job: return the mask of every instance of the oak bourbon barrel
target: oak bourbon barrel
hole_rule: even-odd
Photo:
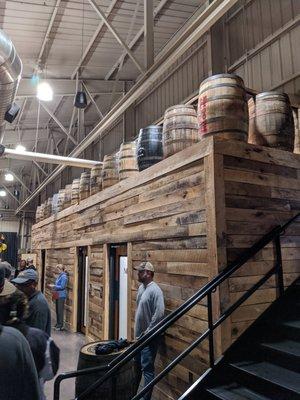
[[[69,207],[70,205],[71,207],[72,190],[72,184],[69,184],[65,186],[65,195],[63,207],[64,209]]]
[[[140,129],[138,138],[137,143],[137,160],[139,171],[145,170],[163,159],[162,131],[162,126],[156,125],[150,125],[150,126]]]
[[[199,131],[202,138],[207,136],[216,135],[222,139],[231,139],[247,141],[248,131],[248,107],[246,97],[246,93],[243,80],[239,76],[232,74],[218,74],[208,78],[201,83],[199,92],[198,109],[198,113]]]
[[[260,144],[265,146],[272,147],[288,151],[293,151],[295,134],[294,129],[294,124],[291,105],[287,94],[276,92],[266,92],[256,95],[255,104],[255,128],[257,140],[256,144]]]
[[[103,160],[102,179],[102,188],[104,189],[113,185],[119,182],[118,167],[118,152],[117,154],[109,155],[105,155]]]
[[[182,150],[192,145],[200,140],[198,129],[197,115],[193,106],[180,104],[181,105],[175,105],[167,109],[164,114],[163,131],[163,152],[165,158]]]
[[[96,165],[91,169],[90,186],[90,194],[92,195],[102,190],[102,180],[101,176],[102,172],[102,164],[98,165]]]
[[[81,201],[90,196],[90,172],[83,172],[81,175],[80,179],[79,188],[79,200]]]
[[[79,178],[75,178],[72,183],[71,194],[71,204],[73,205],[78,204],[79,200],[79,188],[80,180]]]
[[[63,211],[63,207],[65,196],[65,189],[61,189],[61,191],[60,189],[58,193],[57,206],[57,212],[61,211],[62,209]]]
[[[38,206],[37,205],[36,212],[36,223],[37,223],[43,219],[43,210],[42,205]]]
[[[47,218],[51,216],[52,212],[52,198],[48,198],[45,203],[44,210],[44,218]]]
[[[129,400],[136,394],[138,387],[138,376],[134,361],[131,360],[121,368],[115,375],[115,380],[110,379],[106,381],[85,398],[88,400],[94,400],[103,399],[108,400],[113,399],[113,388],[115,392],[115,400]],[[116,352],[106,355],[95,355],[95,349],[96,345],[101,343],[105,344],[107,341],[101,342],[94,342],[83,346],[80,351],[78,362],[78,370],[105,365],[111,362],[123,352],[121,351]],[[77,377],[75,386],[76,398],[80,394],[99,378],[104,375],[105,371],[93,374],[85,375]]]
[[[137,142],[133,141],[132,142],[122,143],[120,147],[118,164],[119,180],[121,180],[136,176],[138,173],[138,168],[136,150],[136,143]]]

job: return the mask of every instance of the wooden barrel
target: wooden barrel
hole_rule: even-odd
[[[44,214],[42,205],[38,206],[37,205],[36,214],[36,223],[37,223],[43,219],[44,218]]]
[[[163,153],[165,158],[180,151],[192,145],[200,140],[198,129],[197,116],[195,109],[192,105],[174,105],[166,110],[164,115],[163,130]]]
[[[44,218],[47,218],[51,216],[52,214],[52,198],[48,198],[45,203],[44,210]]]
[[[90,193],[90,172],[83,172],[81,175],[80,179],[79,188],[79,200],[81,201],[86,198],[89,197]]]
[[[96,165],[91,169],[90,186],[90,194],[92,195],[100,191],[101,191],[102,187],[102,176],[101,178],[102,172],[102,164],[100,165]]]
[[[163,159],[162,131],[162,127],[157,125],[152,125],[147,127],[140,129],[138,138],[137,143],[137,160],[139,171],[145,170]]]
[[[45,210],[46,212],[46,202],[43,202],[41,205],[41,209],[40,214],[41,212],[41,218],[42,220],[46,218],[45,214],[46,216]]]
[[[103,160],[102,179],[102,188],[104,189],[113,185],[119,182],[118,167],[118,154],[114,154],[116,155],[105,155]]]
[[[63,210],[64,201],[65,197],[65,189],[61,189],[60,191],[59,189],[57,201],[57,206],[56,208],[57,212],[58,212],[62,210]]]
[[[299,154],[300,154],[300,109],[296,109],[298,110],[293,110],[293,114],[295,131],[294,152],[294,153]]]
[[[256,144],[261,144],[265,146],[278,148],[284,150],[293,151],[295,134],[294,131],[294,125],[292,111],[288,95],[284,93],[272,92],[266,92],[256,95],[255,106],[255,123],[256,135],[258,139]]]
[[[108,400],[113,399],[113,388],[116,395],[114,400],[129,400],[137,393],[138,385],[138,376],[134,361],[132,360],[125,365],[115,374],[114,379],[109,379],[92,392],[90,395],[85,398],[88,400],[94,400],[103,399]],[[95,348],[97,344],[101,343],[105,344],[107,341],[102,342],[94,342],[83,346],[80,351],[78,362],[78,370],[105,365],[111,362],[122,353],[122,351],[116,352],[106,355],[95,355]],[[80,394],[99,378],[104,375],[105,372],[98,373],[80,376],[76,378],[75,390],[76,398]]]
[[[133,141],[132,142],[122,143],[120,147],[118,164],[119,180],[121,180],[133,177],[137,175],[138,173],[138,168],[136,150],[136,143],[137,142]]]
[[[73,180],[71,190],[71,203],[72,205],[80,203],[79,202],[79,188],[80,180],[81,179],[77,178]]]
[[[69,207],[70,205],[71,207],[72,190],[72,184],[68,184],[67,186],[66,184],[64,191],[65,189],[65,194],[63,207],[64,209]]]
[[[258,134],[256,129],[255,110],[255,97],[251,97],[248,101],[248,110],[249,118],[248,137],[248,143],[253,144],[259,145],[263,145],[263,142],[261,138],[261,135]]]
[[[58,212],[57,207],[58,200],[59,196],[58,193],[54,193],[56,194],[53,194],[52,201],[52,214],[56,214]]]
[[[246,97],[246,93],[243,80],[239,76],[232,74],[220,74],[209,77],[201,83],[199,92],[198,109],[198,114],[199,130],[201,138],[212,135],[217,135],[222,139],[231,139],[247,141],[248,131],[248,109]]]

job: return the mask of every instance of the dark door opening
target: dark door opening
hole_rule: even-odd
[[[78,299],[77,305],[78,303],[77,312],[77,332],[86,333],[87,317],[87,312],[86,308],[88,291],[87,284],[88,279],[87,274],[88,269],[87,268],[88,263],[87,248],[86,246],[82,247],[79,247],[77,252],[78,260],[78,296],[77,301]]]
[[[41,292],[44,293],[45,287],[45,267],[46,255],[46,251],[47,250],[43,249],[41,251],[41,284]]]
[[[112,339],[127,338],[127,321],[128,317],[127,304],[128,295],[127,262],[127,244],[114,244],[109,246],[109,338]]]

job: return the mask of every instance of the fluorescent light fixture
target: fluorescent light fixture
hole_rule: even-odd
[[[8,181],[14,181],[14,176],[10,173],[6,173],[5,176],[5,180]]]
[[[26,149],[23,145],[22,145],[20,144],[16,146],[15,150],[22,152],[27,150]]]
[[[6,191],[4,190],[0,190],[0,197],[5,197],[6,195]]]
[[[37,98],[42,101],[52,101],[53,97],[53,91],[49,83],[45,82],[42,82],[38,84],[37,89]]]

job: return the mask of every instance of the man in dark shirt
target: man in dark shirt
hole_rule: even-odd
[[[26,320],[26,324],[32,327],[40,329],[44,331],[50,336],[51,330],[51,315],[49,306],[45,297],[41,292],[37,290],[38,276],[36,271],[32,269],[26,269],[19,274],[17,278],[13,279],[12,282],[16,285],[18,289],[25,293],[28,298],[29,304],[29,314]]]

